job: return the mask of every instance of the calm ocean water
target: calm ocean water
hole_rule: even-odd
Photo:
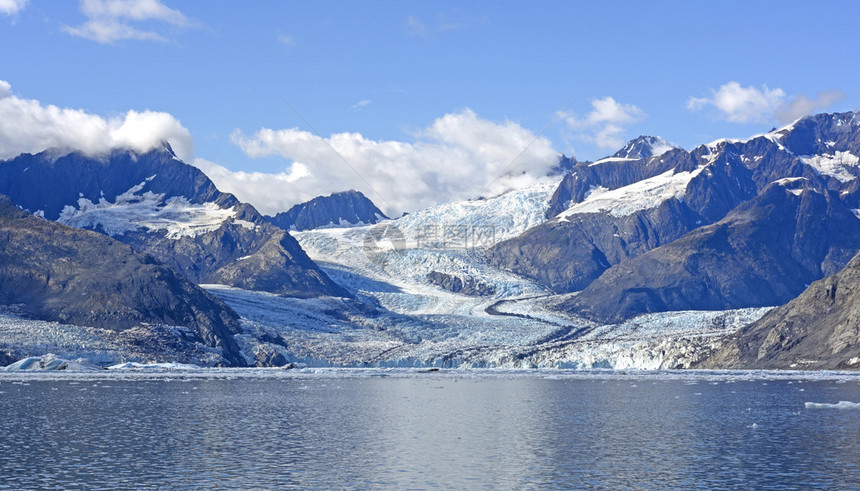
[[[284,377],[261,376],[234,378],[224,373],[203,376],[161,375],[47,376],[0,376],[0,488],[197,488],[464,489],[631,488],[860,489],[860,409],[806,409],[805,402],[860,401],[860,377],[833,380],[751,379],[749,375],[713,377],[647,375],[575,377],[512,374],[487,376],[456,372],[387,376],[320,374]]]

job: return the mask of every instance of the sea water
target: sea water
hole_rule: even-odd
[[[860,489],[860,408],[839,401],[860,402],[860,378],[852,374],[818,377],[775,373],[705,374],[452,371],[421,373],[414,371],[222,371],[194,373],[22,374],[0,376],[0,488],[129,488],[512,489],[657,488]]]

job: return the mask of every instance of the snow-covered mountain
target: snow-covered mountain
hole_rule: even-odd
[[[615,159],[624,159],[637,160],[652,157],[657,157],[671,150],[681,148],[660,137],[642,135],[628,143],[611,157]],[[599,161],[594,163],[597,164],[602,163]]]
[[[780,305],[796,297],[812,282],[841,269],[860,248],[860,221],[848,207],[838,199],[838,195],[815,186],[806,178],[786,178],[773,182],[754,198],[740,205],[718,222],[698,228],[679,239],[624,261],[610,268],[578,294],[563,303],[562,307],[604,322],[617,322],[642,313],[681,310],[717,310]]]
[[[343,290],[321,272],[289,234],[267,223],[252,206],[240,202],[232,195],[220,192],[202,171],[178,160],[167,144],[162,148],[143,154],[119,150],[95,158],[76,152],[47,151],[36,155],[25,154],[0,164],[0,193],[6,193],[15,204],[42,217],[77,227],[98,231],[151,255],[195,283],[219,283],[282,294],[305,296],[346,294]]]
[[[337,227],[371,225],[388,218],[361,192],[353,190],[336,193],[327,196],[321,196],[306,202],[295,205],[285,212],[279,213],[272,217],[266,215],[265,219],[274,225],[286,230],[296,230],[300,231],[326,227]]]
[[[550,220],[515,238],[498,244],[489,253],[491,263],[526,276],[558,292],[582,291],[553,305],[554,309],[585,316],[602,323],[615,323],[644,313],[689,310],[720,310],[784,304],[798,295],[812,282],[842,270],[860,248],[860,205],[857,198],[860,187],[860,115],[851,112],[805,117],[786,127],[744,140],[718,140],[688,152],[665,145],[655,155],[633,151],[643,142],[634,140],[613,156],[593,163],[578,163],[557,189],[549,209]],[[792,340],[778,346],[771,340],[761,345],[767,357],[744,352],[735,366],[786,367],[792,358],[816,352],[815,367],[856,366],[847,358],[853,352],[824,335],[791,333],[773,322],[763,322],[737,343],[760,342],[765,333],[770,340],[780,330]],[[856,327],[840,319],[838,330],[843,338],[853,331],[856,344]],[[796,344],[804,345],[792,355],[782,353]]]
[[[787,369],[792,357],[774,352],[805,343],[799,353],[826,353],[824,336],[792,337],[797,329],[767,320],[821,312],[826,306],[764,317],[752,330],[741,330],[810,286],[809,301],[824,298],[816,280],[842,270],[860,247],[860,117],[855,113],[817,115],[745,140],[718,140],[687,151],[656,137],[639,137],[608,158],[589,163],[563,158],[560,167],[570,171],[539,185],[492,198],[446,204],[370,225],[330,226],[293,232],[302,249],[320,266],[320,272],[346,289],[340,297],[288,298],[277,294],[278,275],[270,281],[261,271],[283,271],[286,246],[265,239],[269,225],[252,209],[213,192],[203,199],[188,191],[169,192],[158,183],[160,173],[145,170],[101,196],[102,185],[86,187],[55,202],[45,195],[23,207],[61,221],[102,231],[137,247],[153,247],[176,268],[195,279],[239,314],[240,332],[234,336],[244,360],[268,365],[287,362],[357,366],[469,366],[603,368],[682,368],[722,360],[729,365],[757,350]],[[93,340],[91,332],[71,329],[58,336],[55,329],[42,326],[36,330],[48,338],[42,345],[62,348],[58,339]],[[15,339],[19,320],[0,315],[0,339]],[[838,318],[838,336],[856,344],[855,320]],[[833,351],[818,366],[855,366],[838,358],[852,350]],[[211,249],[217,264],[215,271],[206,270]],[[843,295],[840,305],[849,311],[850,295]],[[0,186],[10,185],[0,165]],[[229,255],[239,246],[250,253]],[[110,345],[97,344],[99,357]],[[205,180],[199,182],[200,193],[206,194]],[[30,172],[19,165],[16,176]]]

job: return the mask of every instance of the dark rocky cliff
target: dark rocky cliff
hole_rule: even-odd
[[[699,368],[787,369],[860,369],[860,256],[856,256],[841,272],[815,282],[795,299],[785,305],[771,311],[758,321],[742,329],[728,340],[724,346],[705,360]]]
[[[239,330],[237,314],[222,302],[176,274],[149,255],[138,253],[128,246],[98,233],[77,229],[36,217],[19,209],[3,195],[0,199],[0,303],[32,317],[44,320],[121,331],[150,324],[187,327],[192,340],[219,350],[226,364],[237,366],[245,364],[233,337]]]

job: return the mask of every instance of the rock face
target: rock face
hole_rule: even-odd
[[[459,293],[471,296],[489,296],[495,294],[495,289],[493,286],[471,277],[463,277],[435,271],[433,271],[425,275],[429,282],[454,293]]]
[[[701,368],[747,368],[764,369],[785,368],[808,369],[860,369],[860,256],[856,256],[841,272],[814,283],[796,298],[787,304],[773,310],[758,321],[740,330],[725,345],[702,364]]]
[[[244,362],[233,336],[239,332],[238,315],[223,303],[181,277],[154,259],[102,234],[70,227],[34,216],[18,208],[6,196],[0,196],[0,303],[38,319],[119,331],[147,329],[146,324],[155,324],[186,327],[184,338],[219,350],[226,365],[242,366]]]
[[[388,218],[365,196],[360,192],[353,190],[342,192],[334,193],[329,196],[321,196],[294,206],[285,212],[279,213],[273,217],[264,217],[272,224],[285,230],[295,230],[299,231],[331,226],[370,225]]]
[[[780,305],[794,298],[811,282],[839,270],[860,248],[860,225],[856,216],[838,198],[835,193],[813,188],[806,179],[798,178],[772,184],[754,199],[740,206],[719,222],[698,229],[675,241],[612,267],[580,293],[561,304],[562,309],[579,313],[597,321],[612,323],[643,313],[679,310],[717,310]]]
[[[734,160],[724,156],[703,162],[699,156],[680,149],[673,149],[656,156],[637,160],[612,158],[592,164],[580,163],[565,178],[553,196],[549,214],[563,208],[553,219],[513,239],[500,243],[489,251],[488,258],[492,263],[537,281],[559,293],[578,291],[587,286],[613,265],[675,240],[696,228],[722,218],[732,208],[755,195],[755,186],[747,169]]]
[[[44,152],[37,155],[25,154],[0,164],[0,193],[8,193],[16,205],[46,218],[77,227],[101,232],[152,256],[194,283],[223,283],[233,286],[256,288],[275,293],[300,296],[343,295],[348,294],[324,274],[289,234],[267,222],[252,206],[240,203],[234,196],[219,191],[201,171],[178,160],[167,145],[161,149],[142,154],[118,150],[101,157],[91,157],[76,153]]]
[[[17,205],[34,213],[40,212],[45,218],[57,221],[66,206],[77,206],[81,198],[97,204],[102,198],[111,203],[134,186],[144,183],[137,194],[142,194],[148,191],[170,197],[185,197],[192,204],[212,203],[220,207],[228,208],[241,204],[234,196],[218,191],[214,184],[197,168],[184,164],[176,158],[169,146],[165,143],[163,148],[142,155],[131,151],[116,150],[107,155],[96,157],[87,156],[80,153],[49,150],[35,155],[23,154],[13,159],[0,163],[0,193],[6,194]]]

